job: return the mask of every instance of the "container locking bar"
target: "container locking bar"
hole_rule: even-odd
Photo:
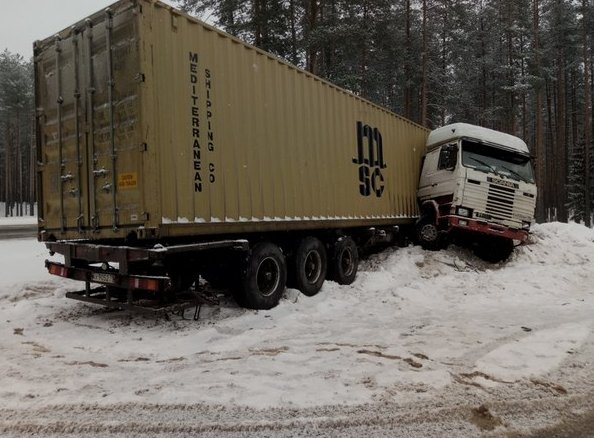
[[[108,82],[107,82],[109,118],[112,167],[112,182],[111,186],[112,200],[112,227],[114,231],[118,229],[117,187],[116,174],[116,164],[117,158],[115,140],[114,104],[114,91],[115,83],[113,73],[112,44],[113,22],[113,13],[111,9],[107,7],[106,12],[106,49]],[[101,189],[105,190],[106,185]]]
[[[87,136],[87,164],[88,174],[93,175],[95,168],[95,140],[94,117],[94,96],[95,92],[94,81],[93,56],[93,24],[91,20],[87,18],[86,23],[86,50],[87,80],[86,99],[88,131]],[[96,188],[94,178],[88,177],[88,196],[90,224],[93,228],[97,229],[99,225],[96,210]]]
[[[64,185],[65,181],[62,173],[64,168],[63,153],[63,143],[62,120],[62,111],[63,99],[62,95],[61,64],[60,66],[61,59],[60,55],[62,50],[61,47],[61,38],[56,35],[55,42],[55,57],[57,100],[56,99],[57,109],[58,153],[58,161],[60,177],[59,185],[60,187],[60,221],[62,234],[64,233],[66,228],[64,206]]]
[[[80,82],[79,67],[80,63],[79,56],[79,30],[74,26],[72,37],[74,67],[74,107],[75,129],[77,177],[78,190],[76,191],[78,204],[78,214],[77,221],[78,231],[82,232],[84,225],[84,218],[82,204],[82,192],[81,187],[82,181],[81,177],[82,173],[82,167],[83,161],[81,155],[80,132],[80,100],[81,96],[80,89]]]

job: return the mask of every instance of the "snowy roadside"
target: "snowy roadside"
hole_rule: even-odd
[[[0,217],[0,240],[16,239],[21,238],[29,238],[37,235],[37,216],[26,216],[24,217]]]
[[[4,226],[17,225],[37,225],[38,221],[37,216],[16,216],[12,217],[0,217],[0,228]]]
[[[10,433],[38,431],[46,433],[75,430],[92,423],[91,432],[101,434],[149,432],[169,434],[216,431],[232,436],[247,431],[289,436],[292,429],[342,430],[354,435],[396,429],[416,435],[436,436],[448,429],[461,435],[521,433],[552,425],[565,415],[575,415],[592,408],[594,389],[594,319],[594,232],[578,225],[550,224],[535,227],[532,243],[519,249],[506,264],[486,265],[464,250],[453,247],[443,252],[426,252],[417,247],[388,250],[365,261],[355,284],[346,287],[328,282],[317,297],[307,298],[290,289],[277,308],[267,311],[240,310],[232,300],[224,300],[220,307],[203,308],[200,321],[134,318],[64,299],[64,291],[78,289],[79,284],[49,277],[43,270],[44,247],[31,239],[0,242],[0,265],[5,273],[0,280],[0,352],[0,432]]]

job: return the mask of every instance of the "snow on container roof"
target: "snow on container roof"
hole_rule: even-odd
[[[449,141],[465,137],[488,143],[493,143],[502,146],[506,148],[515,150],[521,153],[529,154],[528,147],[524,141],[515,136],[486,128],[464,123],[454,123],[434,130],[430,133],[427,142],[427,150],[433,149],[436,146]]]

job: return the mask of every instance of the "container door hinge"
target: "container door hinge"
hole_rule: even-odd
[[[144,83],[145,81],[145,74],[141,73],[138,73],[135,77],[136,82],[140,83]]]
[[[142,152],[146,152],[148,150],[148,146],[147,143],[141,143],[139,147],[139,151]]]

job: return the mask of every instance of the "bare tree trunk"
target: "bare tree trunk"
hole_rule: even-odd
[[[317,25],[318,5],[318,0],[309,0],[308,5],[309,7],[307,12],[308,14],[308,33],[314,31]],[[306,70],[312,73],[317,74],[317,48],[309,45],[307,49],[306,56]]]
[[[291,61],[294,65],[298,65],[297,44],[296,17],[295,6],[295,0],[290,0],[289,6],[290,20],[291,44]]]
[[[566,132],[566,91],[565,56],[564,49],[561,49],[557,62],[557,101],[556,110],[557,128],[556,133],[557,135],[555,159],[555,174],[556,206],[558,211],[559,221],[567,222],[566,203],[566,155],[567,151]]]
[[[571,110],[568,116],[569,118],[569,124],[568,131],[569,135],[567,139],[567,145],[574,145],[578,144],[579,140],[578,131],[578,123],[577,118],[578,114],[577,103],[577,89],[576,85],[577,81],[577,72],[572,70],[569,76],[568,86],[570,91],[569,95],[569,102],[571,105]]]
[[[35,121],[35,117],[32,117],[30,140],[29,172],[29,186],[28,199],[30,207],[30,215],[34,217],[34,206],[36,198],[36,193],[35,189],[36,185],[36,171],[37,167],[36,162],[36,152]]]
[[[428,70],[427,66],[428,62],[427,23],[427,0],[423,0],[422,15],[422,44],[421,67],[421,116],[420,125],[427,127],[428,123],[427,117],[428,95]]]
[[[508,0],[506,3],[506,19],[507,23],[506,40],[508,56],[507,58],[508,66],[508,84],[510,87],[509,96],[509,107],[508,114],[509,120],[507,129],[509,133],[516,135],[516,124],[515,113],[516,105],[515,107],[516,98],[514,90],[513,92],[514,78],[514,72],[513,68],[514,64],[512,30],[513,25],[512,8],[511,2]]]
[[[411,118],[412,95],[411,84],[411,62],[412,54],[411,31],[411,19],[410,14],[411,10],[410,0],[405,0],[405,17],[405,50],[406,56],[404,66],[404,77],[405,81],[404,92],[404,117]]]
[[[548,128],[547,129],[547,150],[546,155],[547,157],[545,171],[544,197],[546,210],[550,210],[554,206],[556,206],[556,195],[557,193],[555,189],[554,178],[555,149],[555,143],[556,137],[554,136],[555,128],[553,118],[552,104],[553,96],[550,95],[553,91],[547,80],[546,89],[546,104]],[[550,219],[550,212],[545,215]]]
[[[364,38],[362,42],[362,52],[360,57],[361,61],[359,65],[360,71],[359,75],[360,77],[360,90],[361,94],[365,97],[369,97],[369,87],[368,74],[367,70],[369,63],[369,56],[370,44],[369,38]],[[365,32],[364,33],[365,35],[369,35],[368,22],[369,22],[368,15],[369,17],[368,1],[363,1],[363,24]]]
[[[481,32],[481,63],[480,104],[480,113],[478,122],[481,126],[485,126],[486,120],[485,116],[487,105],[487,73],[485,59],[486,61],[486,50],[484,34],[485,26],[484,19],[484,15],[481,9],[481,13],[479,20]],[[482,9],[482,1],[481,3],[481,7]]]
[[[535,97],[534,110],[535,116],[534,149],[536,157],[536,179],[538,194],[538,199],[536,213],[536,219],[543,222],[545,218],[545,198],[546,160],[545,149],[543,143],[542,95],[542,84],[537,84],[535,91]],[[536,74],[540,76],[541,69],[540,64],[540,48],[539,23],[540,19],[539,6],[539,0],[533,0],[533,27],[532,31],[533,35],[533,49]]]
[[[5,198],[6,204],[5,216],[12,216],[13,208],[12,209],[13,201],[13,178],[12,174],[13,168],[12,160],[13,160],[12,154],[13,136],[12,131],[13,133],[12,125],[7,118],[5,132],[5,180],[6,194]]]
[[[15,161],[14,165],[15,167],[15,190],[16,188],[15,198],[17,205],[17,216],[22,216],[22,205],[23,201],[22,192],[23,188],[22,171],[22,154],[20,142],[20,112],[17,108],[16,115],[16,122]]]
[[[447,49],[448,45],[447,38],[447,31],[449,28],[449,0],[444,0],[443,28],[442,39],[442,63],[441,67],[442,71],[442,80],[445,81],[448,76],[447,69]],[[441,110],[441,125],[445,125],[446,121],[446,110],[445,105],[442,105]]]
[[[583,35],[583,52],[584,74],[583,82],[584,84],[584,149],[584,207],[585,225],[591,227],[591,217],[590,166],[590,148],[592,137],[592,103],[590,95],[590,77],[589,70],[591,67],[591,61],[589,55],[588,26],[588,0],[582,0],[583,14],[582,37]]]
[[[527,104],[526,93],[522,91],[521,97],[522,95],[521,102],[521,135],[522,139],[526,140],[528,135],[527,118]],[[520,43],[521,51],[521,55],[520,53],[521,63],[521,71],[520,73],[522,78],[525,77],[526,71],[525,58],[523,49],[524,45],[523,36]]]

